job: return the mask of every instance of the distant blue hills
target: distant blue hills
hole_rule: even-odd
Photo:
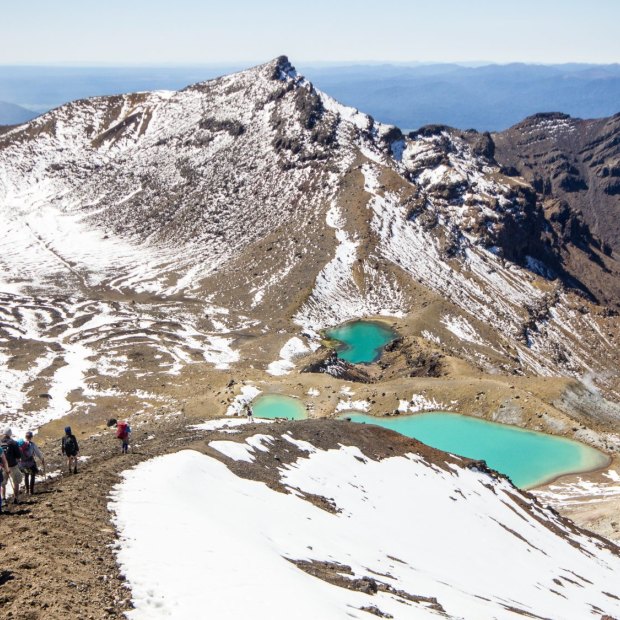
[[[297,69],[319,88],[342,102],[372,115],[378,120],[407,129],[415,129],[426,124],[444,124],[463,129],[475,128],[480,131],[502,130],[537,112],[557,111],[584,118],[606,117],[620,112],[620,65],[588,65],[584,64],[536,65],[515,63],[503,65],[464,66],[456,64],[427,64],[401,65],[379,64],[324,65],[298,64]],[[19,105],[41,113],[68,101],[92,96],[161,89],[179,89],[191,84],[245,68],[240,65],[186,67],[0,67],[0,101]],[[0,106],[0,124],[23,122],[10,115]]]
[[[37,116],[37,113],[33,111],[11,103],[0,101],[0,125],[11,125],[20,124],[28,121]]]
[[[403,129],[415,129],[426,124],[444,124],[465,130],[471,128],[481,131],[497,131],[505,129],[535,113],[557,111],[583,118],[607,117],[620,112],[620,65],[577,65],[573,64],[549,66],[518,64],[465,67],[457,65],[440,64],[407,67],[403,66],[366,66],[309,68],[304,72],[315,85],[342,102],[360,109],[381,121],[396,125]]]

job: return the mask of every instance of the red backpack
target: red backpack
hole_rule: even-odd
[[[119,439],[126,439],[128,436],[128,424],[125,422],[118,422],[117,425],[116,437]]]
[[[34,455],[34,448],[31,442],[26,441],[20,446],[21,456],[22,460],[26,460],[28,461],[33,459]]]

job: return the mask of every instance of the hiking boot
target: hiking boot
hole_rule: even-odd
[[[74,467],[73,472],[75,474],[79,473],[78,472],[77,467]]]

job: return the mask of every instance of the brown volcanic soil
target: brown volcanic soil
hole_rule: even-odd
[[[131,607],[130,594],[118,569],[113,552],[116,536],[107,507],[109,493],[122,471],[146,459],[171,449],[169,433],[176,435],[175,449],[190,438],[175,421],[162,423],[155,421],[150,425],[154,439],[143,444],[147,432],[139,430],[134,435],[136,446],[128,456],[119,454],[117,442],[112,431],[80,441],[81,454],[90,458],[80,466],[78,475],[63,474],[59,477],[37,484],[34,496],[21,495],[20,505],[9,504],[9,512],[0,515],[0,606],[3,618],[21,618],[26,620],[79,618],[84,619],[120,618]],[[47,459],[47,471],[53,471],[65,465],[60,453],[59,441],[39,443]]]

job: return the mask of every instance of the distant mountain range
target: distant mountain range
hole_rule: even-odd
[[[620,65],[563,65],[549,66],[518,64],[465,67],[457,65],[438,64],[407,67],[390,65],[308,68],[304,70],[316,86],[346,104],[363,110],[383,122],[394,124],[403,129],[414,129],[427,124],[440,123],[465,130],[471,128],[481,131],[501,131],[518,122],[525,117],[540,112],[563,112],[580,118],[593,118],[610,116],[620,111]]]
[[[9,103],[0,100],[0,125],[12,125],[24,123],[32,119],[37,116],[37,113],[17,105]]]
[[[446,124],[463,130],[473,128],[482,131],[497,131],[505,129],[530,115],[541,112],[565,112],[575,117],[593,118],[610,116],[620,111],[620,65],[592,65],[580,64],[546,65],[511,64],[505,65],[464,66],[456,64],[372,65],[314,65],[301,63],[300,68],[315,85],[344,103],[369,113],[378,120],[409,130],[431,123]],[[240,65],[223,65],[172,67],[0,67],[0,99],[25,105],[41,113],[72,100],[93,96],[165,89],[178,90],[186,85],[243,69]],[[10,122],[0,116],[0,125]]]

